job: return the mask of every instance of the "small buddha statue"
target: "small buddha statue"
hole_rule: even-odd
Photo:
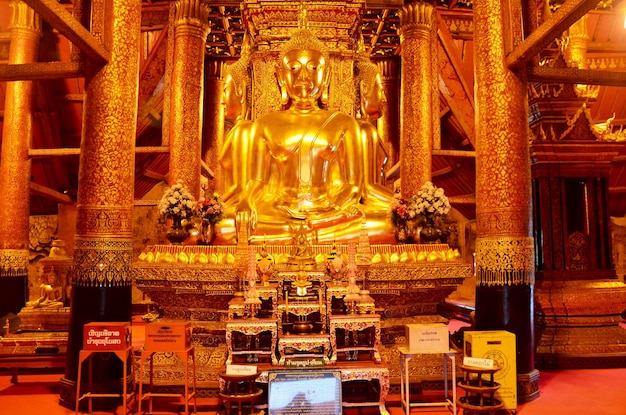
[[[312,252],[311,246],[307,238],[305,227],[301,226],[297,231],[296,235],[294,238],[294,245],[291,254],[289,255],[288,264],[293,268],[299,269],[314,268],[316,264]]]
[[[296,278],[292,285],[296,288],[296,295],[301,297],[307,295],[308,289],[312,286],[312,282],[309,281],[307,272],[303,269],[301,269],[296,273]]]
[[[274,268],[274,260],[271,254],[268,253],[265,243],[262,247],[261,252],[258,254],[256,259],[257,263],[257,272],[264,287],[265,286],[269,286],[269,282],[271,278]]]
[[[63,307],[62,296],[62,290],[57,281],[58,279],[53,266],[47,274],[43,274],[40,279],[39,296],[36,300],[26,302],[26,308],[59,308]]]

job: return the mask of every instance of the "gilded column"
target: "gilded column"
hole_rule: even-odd
[[[515,333],[517,344],[518,401],[528,400],[538,396],[538,373],[534,368],[534,305],[533,301],[534,277],[534,244],[532,236],[532,213],[530,163],[525,84],[505,64],[505,38],[503,18],[505,11],[500,0],[481,0],[474,3],[474,22],[477,123],[476,152],[476,263],[477,267],[476,310],[476,330],[505,330]]]
[[[431,180],[432,170],[431,164],[433,129],[432,84],[432,50],[431,46],[433,29],[435,23],[434,6],[428,3],[419,1],[407,4],[400,9],[400,24],[399,31],[402,53],[400,111],[400,133],[401,165],[400,169],[402,196],[408,197],[416,193],[424,182]]]
[[[222,78],[222,68],[223,64],[221,60],[212,59],[206,62],[205,73],[205,78],[206,86],[204,95],[203,138],[202,158],[208,167],[213,173],[213,179],[209,186],[213,188],[220,194],[224,194],[224,183],[219,158],[220,152],[223,144],[224,132],[224,107],[222,103],[222,98],[224,87],[224,81]]]
[[[169,181],[171,185],[181,179],[197,199],[200,194],[201,159],[202,145],[202,116],[204,81],[204,58],[206,43],[206,38],[209,32],[208,14],[209,10],[208,6],[200,0],[180,0],[175,3],[174,41],[173,64],[171,82],[171,92],[169,129],[170,151],[170,164]]]
[[[397,58],[388,58],[377,62],[378,67],[380,74],[387,103],[382,106],[382,115],[377,121],[377,127],[379,134],[382,139],[389,156],[388,168],[396,164],[400,159],[399,107],[399,71]]]
[[[133,242],[133,221],[135,150],[140,46],[141,0],[112,0],[111,2],[95,1],[92,10],[92,33],[103,40],[104,45],[110,52],[109,62],[103,66],[86,62],[84,104],[77,204],[76,234],[74,246],[73,280],[69,339],[65,377],[61,382],[61,404],[73,407],[79,352],[82,347],[84,324],[88,322],[131,322],[131,301]],[[121,363],[105,356],[98,356],[93,359],[94,390],[121,391],[120,379],[126,379],[121,372]]]
[[[27,299],[27,284],[29,249],[29,232],[31,163],[28,154],[32,136],[32,109],[33,81],[13,81],[6,84],[6,89],[0,169],[0,187],[2,194],[0,201],[0,209],[3,213],[0,217],[0,317],[10,312],[17,313],[24,306]],[[10,33],[9,64],[19,64],[37,61],[39,42],[41,36],[41,22],[39,16],[22,1],[12,0],[9,4],[11,11],[9,26]]]

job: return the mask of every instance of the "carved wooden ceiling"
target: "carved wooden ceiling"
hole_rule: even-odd
[[[32,161],[31,214],[55,214],[59,203],[74,203],[76,198],[84,84],[81,67],[77,66],[63,73],[56,69],[48,71],[10,68],[7,64],[9,41],[8,24],[9,0],[0,0],[0,125],[3,121],[6,81],[21,79],[35,79],[34,134],[31,153]],[[469,219],[475,218],[474,193],[475,189],[473,75],[474,54],[473,41],[472,0],[439,0],[437,4],[440,83],[441,148],[433,157],[433,181],[444,188],[458,210]],[[626,0],[601,1],[583,0],[552,0],[548,4],[554,11],[564,4],[575,14],[582,9],[591,10],[588,14],[588,40],[587,59],[594,66],[588,71],[565,71],[529,70],[528,75],[531,81],[578,83],[587,79],[602,84],[597,99],[589,104],[594,122],[601,123],[614,115],[613,125],[615,129],[626,124],[626,30],[624,26]],[[137,141],[135,197],[139,199],[145,196],[154,185],[167,178],[168,166],[167,148],[161,147],[160,134],[163,96],[159,84],[161,74],[154,66],[164,52],[161,41],[167,23],[170,0],[145,0],[142,13],[143,65],[141,74]],[[372,0],[363,16],[362,34],[373,59],[402,59],[397,30],[399,22],[396,0]],[[209,1],[211,30],[208,36],[206,53],[209,58],[231,60],[238,57],[244,32],[239,2],[222,0]],[[52,17],[45,25],[40,54],[40,62],[71,62],[70,37],[78,47],[82,40],[67,34]],[[615,163],[610,177],[611,215],[624,216],[626,212],[626,150]],[[536,30],[539,36],[552,37],[538,49],[516,50],[511,59],[523,59],[525,53],[547,58],[557,53],[557,45],[552,40],[572,23],[567,15],[547,30]],[[59,5],[69,13],[72,9],[72,2],[68,0],[25,0],[46,18]],[[538,21],[548,20],[551,10],[537,10]],[[545,2],[536,0],[538,6]]]

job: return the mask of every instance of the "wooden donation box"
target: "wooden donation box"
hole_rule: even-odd
[[[131,346],[131,326],[129,322],[92,322],[84,325],[83,342],[83,350],[98,351],[103,351],[124,350]]]
[[[507,331],[499,330],[492,330],[490,331],[466,331],[464,334],[464,342],[465,356],[474,357],[493,360],[495,365],[501,369],[494,373],[494,380],[502,386],[496,391],[495,397],[502,402],[505,410],[516,410],[517,406],[517,384],[516,361],[516,341],[515,334]]]
[[[406,339],[408,346],[409,353],[445,353],[450,350],[449,341],[449,331],[448,326],[442,323],[435,323],[431,324],[405,324]]]
[[[150,351],[157,352],[184,351],[190,347],[191,329],[191,322],[158,322],[147,323],[145,329],[145,349]]]

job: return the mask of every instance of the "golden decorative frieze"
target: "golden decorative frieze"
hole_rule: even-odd
[[[107,207],[88,205],[80,205],[80,209],[77,210],[77,228],[82,236],[110,237],[131,236],[132,232],[133,218],[132,207],[106,206]]]
[[[534,284],[534,240],[530,237],[522,237],[518,238],[508,237],[500,238],[477,238],[476,243],[477,275],[477,285],[489,285]]]
[[[0,249],[0,277],[15,277],[27,275],[28,266],[29,250],[27,249]]]
[[[307,25],[314,35],[327,44],[333,49],[342,50],[353,44],[361,15],[365,5],[364,0],[309,2],[305,2]],[[302,3],[282,0],[245,0],[242,6],[242,16],[247,20],[249,29],[255,43],[274,49],[290,35],[292,31],[298,27]]]
[[[123,239],[85,238],[77,235],[74,246],[74,281],[76,285],[88,287],[101,287],[130,286],[132,282],[131,274],[132,262],[132,239]]]
[[[470,10],[465,14],[460,15],[458,9],[449,14],[445,11],[438,10],[438,16],[443,23],[449,30],[453,37],[457,38],[470,39],[473,37],[474,29],[474,22],[472,14]]]
[[[481,229],[484,233],[490,237],[505,237],[512,234],[523,235],[528,234],[529,213],[522,207],[516,209],[512,208],[508,209],[497,209],[478,211],[476,217],[477,228]],[[498,195],[499,198],[513,197],[514,189],[512,189],[510,194],[507,190],[504,195]]]
[[[596,57],[587,57],[587,64],[588,68],[594,70],[598,69],[607,70],[626,71],[626,56],[612,56],[608,57],[602,56]]]

